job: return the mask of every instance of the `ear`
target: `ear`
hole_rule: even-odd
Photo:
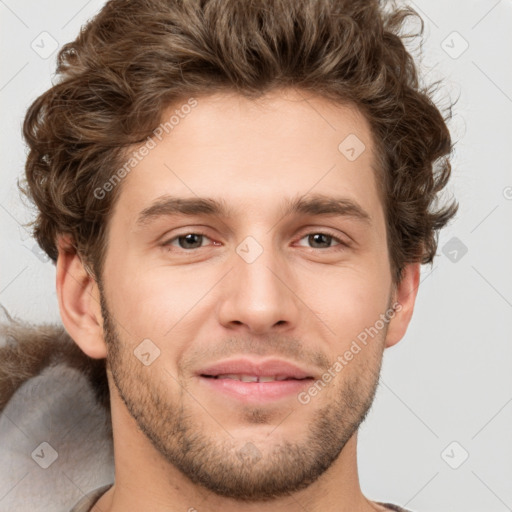
[[[401,340],[405,334],[413,313],[414,307],[419,285],[420,275],[420,263],[411,263],[406,265],[403,271],[403,276],[400,282],[394,288],[392,305],[390,306],[395,307],[395,312],[389,323],[388,331],[386,337],[386,348],[393,346]]]
[[[103,321],[101,312],[99,288],[93,276],[87,271],[72,244],[71,239],[68,235],[59,235],[57,243],[58,249],[56,284],[60,313],[65,329],[85,354],[93,358],[106,358],[107,351],[103,336]]]

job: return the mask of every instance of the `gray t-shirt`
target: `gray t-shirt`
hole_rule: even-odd
[[[108,484],[92,491],[79,500],[73,507],[70,512],[89,512],[102,495],[109,489],[110,489],[113,484]]]
[[[96,489],[85,496],[72,508],[70,512],[90,512],[90,511],[94,505],[99,499],[113,484],[109,484]],[[385,507],[394,512],[413,512],[393,504],[381,502],[374,502]]]

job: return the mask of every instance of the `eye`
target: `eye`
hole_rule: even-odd
[[[196,232],[187,233],[181,234],[173,238],[162,244],[165,247],[177,247],[184,250],[196,249],[201,247],[203,242],[205,238],[210,240],[204,233]]]
[[[163,243],[162,246],[167,248],[172,251],[171,246],[185,251],[189,251],[203,247],[203,243],[205,239],[213,242],[213,245],[221,245],[218,243],[213,241],[205,234],[201,232],[191,232],[178,235]],[[349,244],[329,232],[312,232],[299,239],[302,240],[307,239],[307,242],[312,245],[312,249],[330,249],[338,246],[345,247],[349,247]],[[333,247],[332,243],[333,241],[337,243]]]
[[[307,239],[308,243],[313,244],[313,248],[322,248],[327,249],[332,248],[331,243],[332,241],[336,241],[338,245],[344,247],[348,247],[348,244],[343,241],[339,238],[330,233],[326,232],[315,232],[307,234],[299,240]]]

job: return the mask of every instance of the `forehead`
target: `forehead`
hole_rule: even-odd
[[[353,106],[337,104],[310,93],[287,90],[278,90],[254,101],[234,93],[222,93],[185,100],[170,107],[163,113],[161,126],[154,132],[149,149],[122,181],[122,190],[116,206],[127,223],[133,226],[139,222],[141,213],[166,196],[183,197],[208,197],[223,203],[226,211],[237,215],[270,213],[271,202],[282,212],[283,205],[307,194],[331,195],[351,200],[375,216],[381,207],[375,178],[374,149],[370,128],[364,116]],[[127,158],[141,150],[142,145],[129,151]]]

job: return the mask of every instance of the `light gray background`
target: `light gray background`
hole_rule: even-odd
[[[450,127],[456,146],[453,177],[447,193],[455,195],[461,206],[457,217],[441,235],[435,265],[424,267],[414,315],[406,337],[396,346],[386,351],[380,387],[372,410],[359,435],[359,462],[362,491],[370,498],[398,503],[417,512],[503,512],[512,509],[512,337],[512,169],[512,0],[478,0],[467,1],[420,0],[408,3],[424,17],[426,29],[422,67],[427,83],[442,77],[446,82],[438,101],[460,97]],[[50,51],[53,37],[59,46],[76,37],[80,26],[104,4],[103,0],[29,1],[0,0],[0,74],[1,138],[0,241],[0,301],[13,316],[35,322],[60,322],[55,290],[55,268],[34,246],[35,242],[20,225],[33,217],[30,209],[23,205],[15,183],[23,172],[25,149],[21,137],[21,122],[28,105],[51,84],[56,54],[39,56]]]

